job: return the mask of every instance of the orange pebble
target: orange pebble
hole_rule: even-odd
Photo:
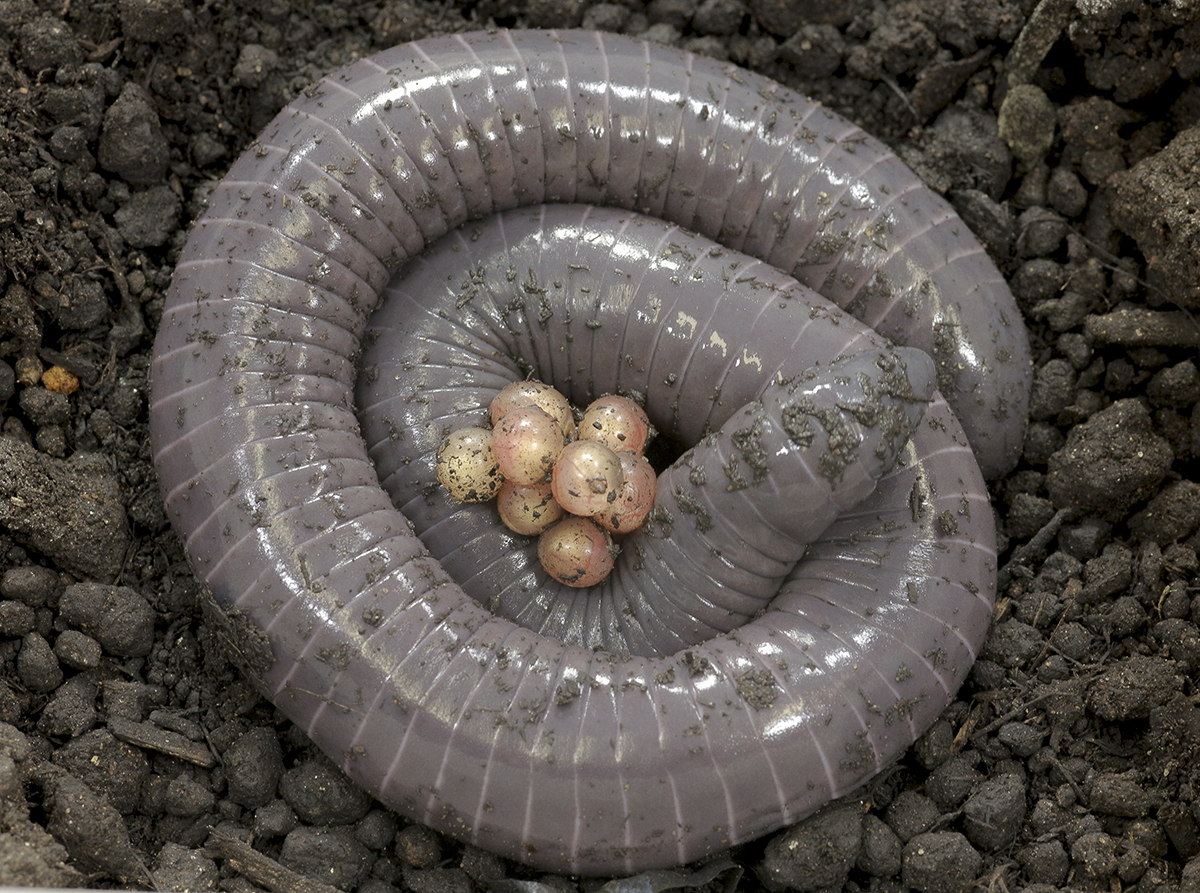
[[[80,381],[78,377],[64,368],[56,365],[46,370],[42,375],[42,383],[48,390],[68,395],[79,389]]]

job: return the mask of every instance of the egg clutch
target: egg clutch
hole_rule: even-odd
[[[643,409],[631,399],[617,395],[602,396],[583,410],[578,422],[567,398],[551,386],[537,381],[519,381],[504,387],[490,404],[491,428],[469,427],[456,430],[446,437],[437,452],[437,477],[452,499],[464,502],[483,502],[495,499],[502,523],[518,534],[538,537],[538,556],[548,575],[570,587],[589,587],[603,580],[612,570],[619,550],[612,537],[639,528],[654,505],[656,475],[644,451],[654,431]]]

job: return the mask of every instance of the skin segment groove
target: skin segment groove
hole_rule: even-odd
[[[274,659],[250,674],[260,688],[357,781],[394,809],[503,855],[558,872],[620,874],[689,861],[803,817],[892,762],[936,717],[963,679],[985,635],[995,586],[994,531],[982,477],[1010,468],[1020,450],[1029,389],[1029,348],[1004,281],[955,215],[885,148],[842,119],[766,79],[731,66],[603,33],[500,32],[439,38],[390,50],[331,75],[284,109],[217,187],[180,258],[159,331],[153,370],[152,442],[168,513],[215,601],[265,632]],[[641,393],[652,421],[690,446],[709,435],[722,460],[699,477],[676,465],[680,498],[653,538],[630,538],[609,586],[591,601],[567,601],[532,574],[529,543],[499,529],[484,507],[451,505],[427,489],[442,429],[480,422],[487,397],[533,366],[580,404],[608,390]],[[659,550],[704,544],[704,487],[749,485],[766,443],[737,413],[808,375],[840,405],[890,379],[883,335],[929,353],[928,384],[939,386],[911,436],[894,434],[898,459],[861,503],[843,507],[796,563],[752,503],[715,520],[746,532],[747,548],[705,568],[783,579],[765,610],[731,583],[728,602],[690,599]],[[861,399],[864,414],[910,398],[902,391]],[[656,588],[669,602],[660,618],[650,596]],[[808,417],[843,424],[819,405]],[[835,304],[877,324],[877,335]],[[849,452],[850,469],[871,451]]]

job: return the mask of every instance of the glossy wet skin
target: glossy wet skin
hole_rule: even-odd
[[[890,763],[930,723],[961,681],[986,630],[995,572],[986,494],[958,425],[938,400],[874,497],[839,518],[786,581],[769,612],[730,632],[663,657],[622,658],[530,632],[476,604],[426,550],[379,484],[353,414],[354,356],[381,291],[401,263],[460,222],[514,206],[568,200],[632,207],[676,222],[798,274],[893,337],[919,311],[929,326],[906,340],[933,354],[938,384],[962,413],[987,472],[1004,471],[1019,450],[1028,386],[1028,351],[1011,295],[961,223],[890,154],[842,120],[747,72],[608,35],[501,33],[430,41],[390,51],[332,76],[282,112],[220,185],[181,258],[156,346],[152,424],[156,459],[170,516],[215,598],[266,632],[274,658],[256,677],[261,688],[355,778],[399,811],[503,854],[555,870],[607,874],[686,861],[797,819]],[[880,589],[881,554],[911,570]]]
[[[511,211],[448,236],[389,287],[367,330],[356,397],[363,435],[384,487],[443,568],[481,605],[529,629],[563,642],[627,655],[664,656],[742,625],[767,605],[809,541],[868,492],[837,493],[838,503],[823,509],[829,490],[798,497],[777,476],[797,477],[795,468],[758,468],[748,444],[732,442],[749,424],[735,420],[742,407],[779,382],[845,355],[886,346],[884,340],[809,290],[759,262],[657,220],[612,209],[559,205]],[[689,455],[659,483],[658,513],[647,527],[621,541],[622,557],[612,578],[583,592],[552,584],[536,571],[533,543],[497,527],[491,505],[460,505],[427,486],[444,432],[479,424],[496,392],[532,367],[535,375],[552,378],[581,406],[608,389],[643,395],[656,427],[680,444],[694,444],[732,424],[704,481],[692,465],[706,462]],[[927,569],[905,567],[898,549],[879,568],[880,589]],[[699,506],[721,523],[716,534],[688,516]],[[777,503],[796,516],[785,522],[775,516]],[[753,447],[769,457],[779,446],[763,449],[758,433]],[[472,271],[469,276],[447,275],[446,270]],[[738,552],[734,568],[724,558]]]

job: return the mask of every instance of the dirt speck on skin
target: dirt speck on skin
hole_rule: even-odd
[[[736,688],[739,696],[749,705],[756,710],[769,708],[773,705],[779,693],[778,685],[773,675],[767,670],[747,672],[738,677]]]
[[[524,869],[410,824],[355,792],[223,657],[222,639],[254,667],[271,658],[240,630],[216,629],[163,511],[146,441],[151,343],[179,249],[208,189],[286,102],[323,73],[402,40],[485,27],[597,27],[646,37],[754,68],[821,100],[885,140],[948,198],[993,252],[1026,315],[1040,369],[1021,465],[992,489],[1001,527],[1001,605],[992,636],[957,699],[908,755],[864,792],[737,854],[744,889],[1132,889],[1165,893],[1196,886],[1200,720],[1191,683],[1200,668],[1200,399],[1196,206],[1200,112],[1200,10],[1184,4],[995,0],[966,4],[705,0],[599,3],[588,0],[367,0],[363,3],[20,2],[0,7],[0,545],[0,884],[247,890],[284,882],[297,890],[483,890],[498,877],[529,878]],[[672,679],[712,673],[685,653]],[[753,479],[754,437],[747,437],[737,473]],[[747,703],[776,692],[766,680],[750,680]],[[584,889],[578,878],[543,878],[560,891]],[[861,742],[849,742],[846,759],[868,759]],[[664,536],[677,519],[655,519]]]

